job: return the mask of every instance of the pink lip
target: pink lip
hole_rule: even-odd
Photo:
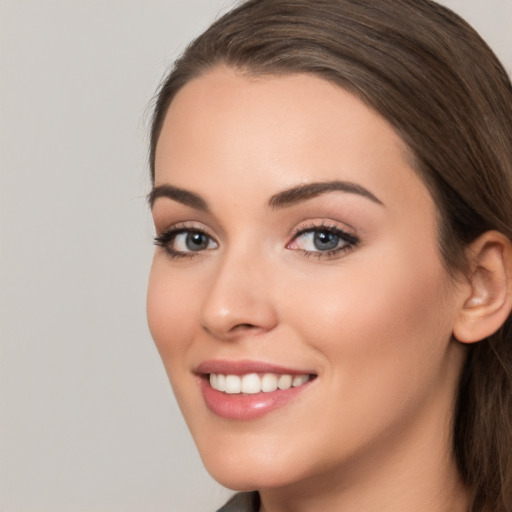
[[[211,412],[223,418],[235,420],[249,420],[261,417],[292,402],[297,396],[307,389],[312,382],[311,380],[300,386],[272,392],[253,394],[227,394],[216,390],[211,387],[208,378],[208,373],[218,373],[236,375],[240,375],[248,373],[272,373],[298,375],[312,372],[288,369],[280,366],[260,362],[248,361],[232,361],[217,360],[202,362],[196,369],[196,373],[201,374],[201,389],[206,405]]]
[[[314,372],[308,370],[292,369],[281,366],[258,361],[244,360],[235,361],[223,360],[207,360],[198,365],[195,371],[198,374],[206,374],[215,373],[235,375],[241,375],[249,373],[270,373],[295,375],[308,374],[313,374]]]

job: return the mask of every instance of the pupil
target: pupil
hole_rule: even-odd
[[[195,251],[201,250],[207,248],[208,242],[206,235],[199,233],[188,233],[186,240],[186,245],[188,250]]]
[[[336,234],[329,232],[326,231],[322,232],[316,232],[314,236],[314,244],[316,249],[321,250],[330,250],[336,248],[339,242],[339,238]]]

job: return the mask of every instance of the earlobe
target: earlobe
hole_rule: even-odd
[[[454,337],[459,341],[465,343],[471,343],[483,340],[498,330],[508,317],[512,308],[512,242],[501,233],[489,230],[472,243],[468,250],[470,273],[467,277],[467,286],[463,287],[467,291],[462,298],[462,303],[453,330]]]

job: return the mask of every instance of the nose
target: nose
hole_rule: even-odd
[[[276,326],[278,319],[274,302],[272,298],[272,282],[264,278],[261,264],[255,264],[254,259],[243,255],[235,255],[224,259],[216,270],[201,309],[201,325],[204,330],[217,339],[230,340],[245,335],[258,334],[268,332]]]

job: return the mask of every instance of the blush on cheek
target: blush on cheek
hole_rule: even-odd
[[[179,301],[173,292],[171,292],[171,287],[167,280],[158,278],[153,271],[149,283],[147,297],[147,317],[149,329],[156,346],[161,356],[165,360],[176,348],[177,343],[184,338],[179,334],[183,327],[183,322],[187,317],[184,310],[184,301]]]

